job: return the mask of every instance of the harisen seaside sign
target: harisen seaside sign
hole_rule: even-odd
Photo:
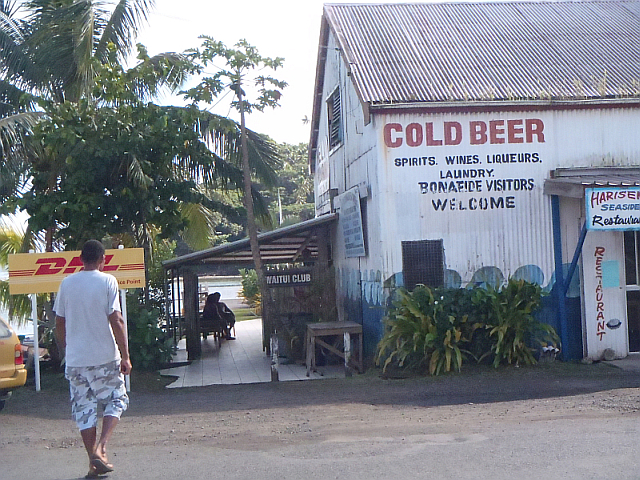
[[[588,230],[616,230],[620,231],[629,230],[640,230],[640,187],[624,188],[607,187],[603,188],[589,188],[585,189],[585,193],[587,224]]]

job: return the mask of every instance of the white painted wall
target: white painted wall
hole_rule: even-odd
[[[384,304],[383,284],[390,285],[403,272],[401,242],[407,240],[444,240],[446,268],[458,275],[462,286],[477,280],[476,273],[486,267],[499,270],[505,279],[525,271],[538,273],[542,286],[550,287],[553,281],[554,256],[550,197],[543,194],[543,185],[551,170],[562,167],[634,166],[640,164],[640,111],[631,108],[449,113],[388,111],[372,115],[368,125],[342,57],[332,36],[328,44],[316,169],[316,205],[318,214],[329,212],[328,189],[335,189],[339,195],[357,185],[366,204],[367,256],[355,258],[345,258],[341,228],[336,228],[332,245],[334,262],[337,268],[339,291],[349,298],[362,294],[378,305]],[[564,263],[570,262],[585,214],[581,200],[562,198],[561,207]],[[328,150],[326,100],[336,87],[341,88],[344,131],[344,145]],[[626,342],[626,326],[594,344],[592,333],[588,333],[587,349],[594,358],[606,348],[612,348],[620,355],[627,354],[621,338]],[[619,261],[622,276],[624,265],[620,242],[616,234],[603,234],[590,240],[603,242],[612,261]],[[607,313],[626,320],[623,280],[621,294],[608,290]],[[590,313],[592,306],[585,302],[587,319],[586,332],[591,332],[596,317]],[[486,125],[486,138],[477,134],[476,127]],[[514,162],[495,162],[513,154]],[[457,184],[458,180],[474,180],[473,184]],[[446,193],[439,188],[439,182],[446,182]],[[403,163],[402,158],[418,160]],[[582,287],[588,290],[594,286],[586,284]]]

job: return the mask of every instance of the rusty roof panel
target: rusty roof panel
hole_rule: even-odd
[[[540,2],[408,4],[353,4],[325,5],[325,15],[349,64],[354,82],[364,101],[379,104],[426,102],[529,100],[564,100],[631,97],[640,96],[640,6],[638,1],[586,1],[582,2]]]

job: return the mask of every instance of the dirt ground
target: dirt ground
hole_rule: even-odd
[[[638,478],[638,446],[640,442],[640,374],[626,372],[604,364],[584,365],[558,363],[530,368],[476,369],[447,376],[383,379],[376,370],[351,378],[265,384],[215,386],[169,390],[161,387],[167,382],[152,375],[132,376],[131,406],[121,421],[111,443],[111,459],[118,468],[109,478],[175,478],[188,473],[190,478],[377,478],[513,478],[542,478],[548,475],[565,478]],[[42,391],[36,394],[32,385],[15,392],[0,416],[0,478],[80,479],[86,471],[82,444],[70,418],[67,389],[61,374],[45,373]],[[213,465],[225,473],[212,476]]]

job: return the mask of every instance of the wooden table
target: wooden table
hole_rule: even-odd
[[[335,354],[344,359],[345,367],[345,375],[351,376],[351,368],[350,363],[354,365],[361,374],[363,371],[363,340],[362,325],[354,322],[346,321],[348,322],[335,322],[313,323],[307,325],[306,340],[306,358],[307,376],[310,376],[311,371],[317,371],[316,366],[316,345],[320,345]],[[325,342],[319,337],[333,336],[342,335],[344,339],[344,345],[343,352]],[[354,362],[351,356],[351,334],[355,334],[357,341],[357,358]]]

